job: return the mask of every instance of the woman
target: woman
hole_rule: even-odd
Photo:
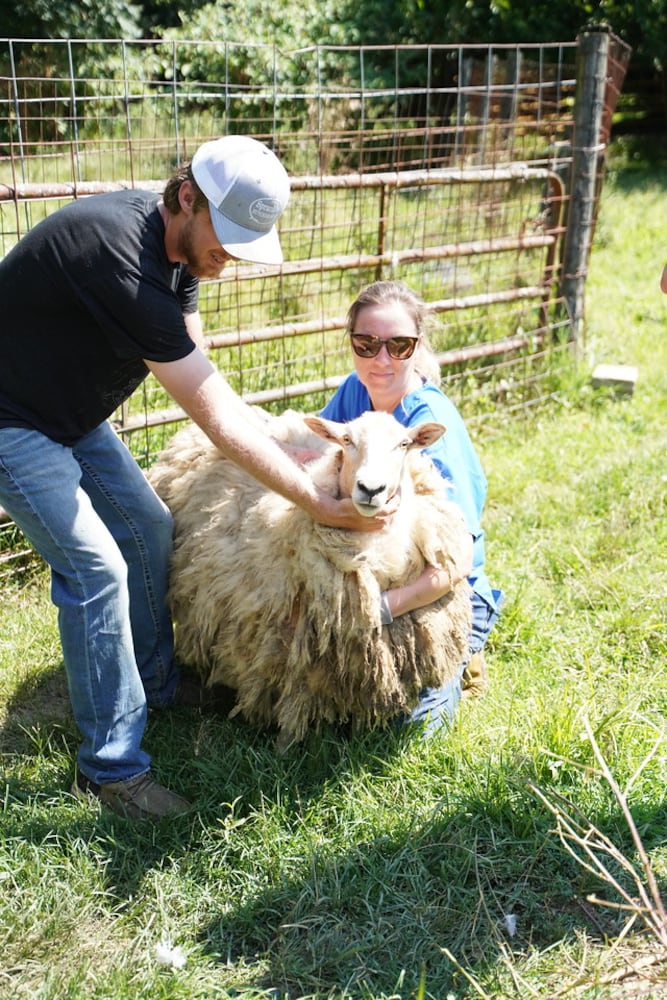
[[[428,306],[406,285],[393,281],[377,281],[364,289],[348,311],[347,326],[356,371],[348,375],[322,412],[322,416],[345,423],[369,409],[388,411],[406,427],[432,420],[444,424],[448,430],[438,442],[424,451],[440,471],[448,497],[461,507],[471,538],[469,562],[456,568],[453,581],[449,569],[429,565],[417,580],[382,594],[382,620],[386,625],[402,614],[435,601],[447,593],[453,583],[467,576],[472,589],[473,619],[468,655],[462,663],[459,674],[443,688],[423,690],[418,704],[407,721],[422,724],[427,735],[451,723],[467,680],[472,691],[475,677],[482,683],[486,673],[482,650],[499,612],[500,592],[492,590],[485,572],[484,533],[480,524],[487,488],[485,475],[459,412],[440,388],[440,367],[424,333]]]

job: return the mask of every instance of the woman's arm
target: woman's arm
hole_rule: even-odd
[[[473,551],[473,536],[466,535],[468,542],[465,553],[459,560],[457,564],[451,567],[427,566],[418,578],[410,583],[384,592],[392,619],[418,608],[424,607],[444,596],[458,583],[469,576],[472,569]]]

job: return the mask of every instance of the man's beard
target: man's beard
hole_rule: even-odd
[[[178,249],[179,257],[185,260],[187,268],[193,276],[202,279],[218,277],[224,266],[224,263],[215,263],[207,253],[205,258],[198,257],[194,249],[193,232],[193,217],[190,217],[182,228],[179,238]]]

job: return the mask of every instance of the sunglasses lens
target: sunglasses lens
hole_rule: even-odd
[[[359,357],[370,358],[375,357],[380,351],[382,344],[378,339],[369,336],[357,335],[351,335],[351,343],[354,351]]]
[[[416,338],[399,337],[392,338],[385,342],[390,356],[395,359],[404,360],[412,356],[417,342]]]

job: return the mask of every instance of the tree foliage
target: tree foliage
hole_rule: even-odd
[[[19,4],[11,5],[11,11],[3,10],[3,33],[10,38],[60,39],[67,38],[136,38],[141,34],[143,13],[142,6],[125,0],[23,0]]]
[[[251,85],[270,76],[273,82],[298,85],[303,66],[293,52],[315,46],[383,46],[374,63],[378,78],[392,79],[392,46],[414,44],[520,44],[574,40],[587,25],[605,23],[633,48],[633,66],[662,71],[667,61],[667,0],[564,0],[559,4],[543,5],[531,0],[319,0],[285,0],[270,5],[261,0],[228,0],[206,3],[201,0],[146,0],[142,3],[129,0],[24,0],[3,16],[3,33],[10,38],[162,38],[172,43],[180,39],[231,43],[222,57],[220,45],[205,47],[182,71],[198,79],[236,79]],[[331,71],[345,73],[345,55],[326,52],[320,57],[329,61]],[[276,59],[276,53],[291,53],[290,59]],[[171,72],[165,58],[165,75]]]
[[[340,45],[463,44],[572,42],[587,26],[605,24],[632,47],[636,64],[661,69],[667,64],[667,0],[564,0],[562,4],[542,5],[530,0],[372,0],[343,0],[339,3],[287,0],[279,5],[268,5],[259,0],[235,0],[234,4],[228,3],[199,5],[191,0],[190,13],[182,15],[176,31],[189,38],[212,38],[225,41],[273,43],[279,48],[291,49],[311,45]],[[172,0],[153,0],[163,10],[173,10]]]

